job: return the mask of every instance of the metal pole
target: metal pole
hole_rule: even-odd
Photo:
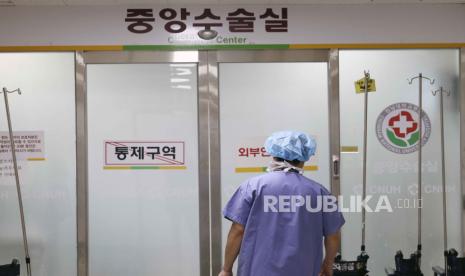
[[[412,84],[415,79],[419,79],[419,112],[418,110],[419,116],[419,131],[418,154],[418,194],[417,198],[418,202],[418,242],[417,249],[419,253],[422,249],[422,141],[422,131],[423,125],[422,127],[423,109],[423,99],[422,95],[423,89],[423,80],[425,79],[430,81],[430,84],[434,84],[435,80],[427,77],[424,77],[422,73],[419,73],[419,75],[408,80],[409,84]]]
[[[21,93],[19,89],[14,91],[9,91],[4,87],[3,90],[6,111],[9,133],[10,143],[10,147],[12,154],[14,168],[16,185],[19,203],[21,223],[22,229],[24,248],[26,261],[27,273],[28,276],[31,276],[31,270],[29,250],[26,229],[22,196],[19,178],[15,147],[14,142],[14,137],[12,129],[11,117],[9,109],[8,95],[6,94],[18,91],[19,95]]]
[[[418,204],[422,204],[422,116],[423,108],[422,110],[423,102],[422,95],[423,85],[422,80],[423,82],[423,76],[421,72],[419,75],[419,132],[418,165]],[[422,233],[421,229],[422,225],[422,207],[423,206],[419,205],[418,212],[418,245],[417,247],[418,251],[421,251],[422,243]]]
[[[364,83],[365,87],[364,88],[364,126],[363,157],[363,167],[362,186],[363,184],[362,200],[365,200],[367,192],[366,191],[367,169],[366,170],[367,158],[367,131],[368,109],[368,87],[370,76],[368,72],[365,72]],[[365,242],[366,244],[366,212],[365,208],[362,208],[362,241],[361,250],[363,253],[366,249]]]
[[[440,97],[440,104],[441,104],[440,108],[441,134],[441,148],[442,174],[442,178],[443,200],[443,216],[444,224],[443,222],[444,240],[444,252],[446,255],[447,249],[447,218],[446,205],[447,201],[446,190],[445,167],[444,134],[444,121],[443,98],[443,89],[441,86]],[[445,275],[447,276],[448,275],[447,266],[447,259],[445,254]]]
[[[465,255],[465,195],[465,47],[460,48],[460,74],[459,81],[460,79],[459,96],[459,102],[457,105],[460,109],[460,168],[460,193],[462,200],[459,206],[461,210],[461,222],[460,233],[462,233],[460,236],[461,240],[460,242],[462,246],[462,256]]]
[[[441,140],[441,147],[442,181],[442,189],[443,211],[443,220],[444,250],[444,254],[445,276],[449,275],[448,274],[447,265],[447,252],[448,244],[447,246],[448,241],[447,226],[447,206],[446,183],[445,159],[445,149],[444,126],[444,99],[443,101],[444,95],[445,90],[441,86],[440,89],[436,91],[433,91],[433,95],[440,94],[440,118]]]

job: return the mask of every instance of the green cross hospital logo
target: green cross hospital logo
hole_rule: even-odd
[[[410,103],[395,103],[384,109],[378,117],[376,123],[376,135],[381,144],[387,149],[392,152],[400,154],[406,154],[418,151],[419,145],[419,107]],[[427,114],[423,110],[422,115],[422,147],[426,144],[431,134],[431,123]]]

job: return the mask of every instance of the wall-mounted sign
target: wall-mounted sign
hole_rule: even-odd
[[[104,141],[105,154],[104,169],[141,169],[145,168],[150,169],[185,169],[185,142],[178,141],[160,142],[132,141]]]
[[[127,30],[132,33],[139,34],[144,34],[152,32],[157,27],[164,29],[167,33],[174,34],[182,33],[188,29],[195,29],[198,31],[219,31],[219,28],[227,27],[230,33],[254,33],[257,27],[255,21],[263,21],[262,31],[269,33],[277,33],[288,32],[288,8],[272,8],[268,7],[258,12],[253,9],[241,8],[234,8],[230,10],[226,10],[223,8],[205,8],[200,11],[193,10],[186,8],[163,8],[159,9],[147,8],[131,8],[127,9],[126,18],[124,19],[127,24]],[[211,36],[204,38],[200,35],[200,37],[207,40],[215,38]]]
[[[406,154],[414,152],[418,150],[420,137],[419,126],[419,106],[409,103],[395,103],[384,109],[378,117],[376,123],[376,130],[377,138],[384,147],[390,151],[400,154]],[[426,144],[431,134],[431,122],[427,114],[422,110],[422,145]]]

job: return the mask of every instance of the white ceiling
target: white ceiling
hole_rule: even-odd
[[[173,5],[178,4],[189,4],[193,5],[198,4],[243,4],[241,5],[248,4],[252,5],[257,4],[285,4],[289,5],[296,4],[358,4],[395,3],[400,4],[423,3],[465,3],[465,0],[0,0],[0,6],[30,6],[41,5],[64,6],[93,5],[127,5],[146,4],[165,5],[169,4]]]

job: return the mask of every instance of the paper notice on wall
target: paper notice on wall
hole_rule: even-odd
[[[15,150],[18,163],[18,170],[21,171],[25,165],[24,162],[29,161],[45,161],[44,131],[19,131],[14,133]],[[0,177],[14,177],[14,168],[11,150],[9,133],[5,131],[0,131]]]
[[[14,140],[16,156],[17,160],[30,160],[28,161],[45,160],[44,131],[19,131],[14,133]],[[0,159],[5,160],[11,160],[12,156],[10,146],[10,142],[9,133],[3,130],[0,134]]]
[[[239,173],[264,172],[268,166],[272,159],[270,155],[266,151],[264,145],[264,141],[268,138],[264,136],[262,137],[248,137],[237,143],[235,145],[233,148],[234,152],[235,166],[235,172]],[[305,163],[305,171],[314,171],[318,170],[318,149],[315,155],[311,157],[309,161]],[[316,136],[312,135],[311,137],[315,139],[318,143]]]
[[[367,92],[376,92],[376,81],[373,79],[369,79],[368,81],[364,78],[361,79],[356,81],[355,84],[355,90],[357,94],[362,93],[364,93],[366,89],[367,90]],[[365,87],[366,82],[368,82],[368,87],[366,88]]]

